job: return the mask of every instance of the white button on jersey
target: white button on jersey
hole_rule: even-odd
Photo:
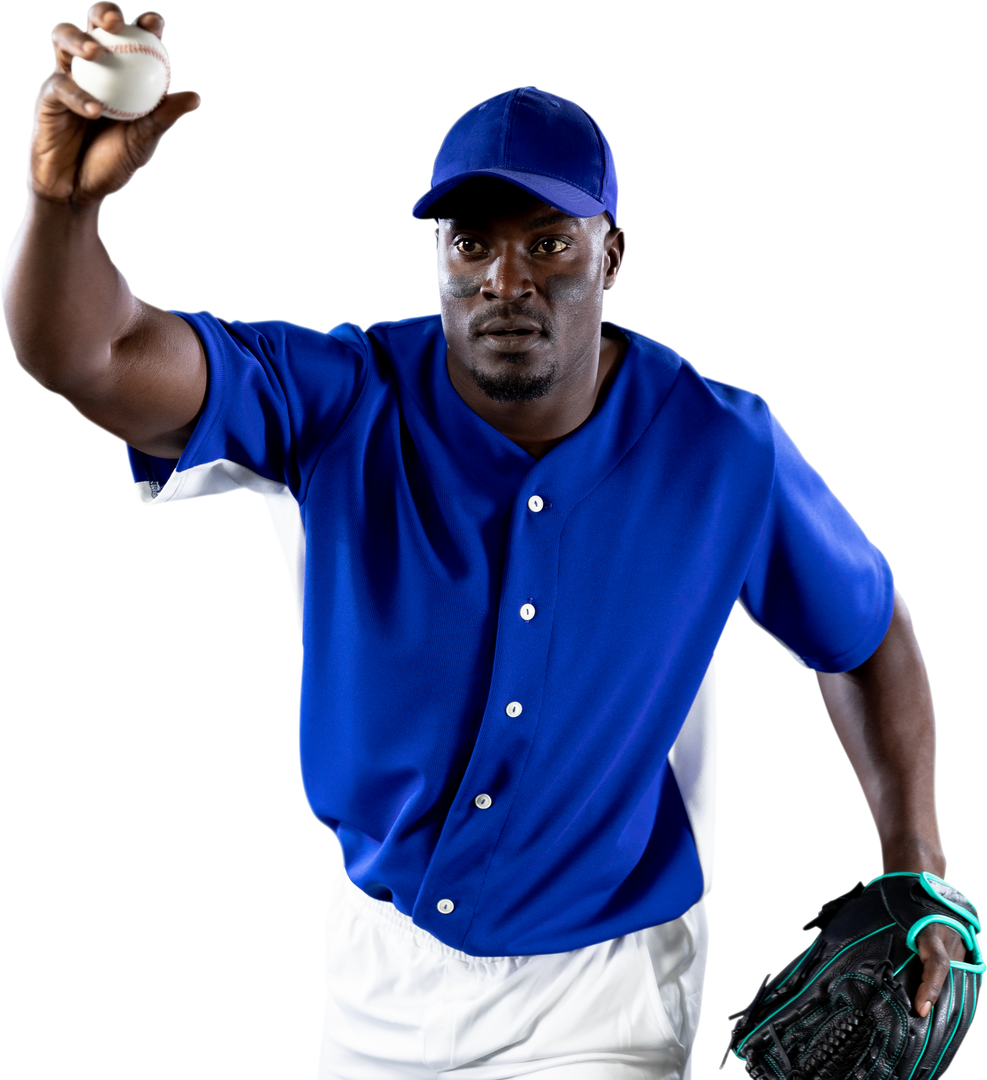
[[[538,513],[544,508],[544,502],[541,496],[537,495],[533,495],[528,499],[527,504],[528,508],[533,512]]]
[[[535,616],[535,607],[529,603],[525,603],[520,609],[520,616],[526,621],[530,621]]]
[[[522,711],[522,705],[516,701],[511,701],[506,707],[506,712],[508,716],[513,717],[519,716]]]
[[[450,899],[441,899],[437,905],[438,911],[443,914],[451,913],[454,909],[455,905]]]
[[[492,804],[492,798],[487,794],[483,793],[476,796],[474,802],[477,807],[481,809],[489,808]]]

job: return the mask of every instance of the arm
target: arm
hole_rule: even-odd
[[[97,233],[98,205],[79,208],[47,202],[34,196],[21,232],[4,296],[8,325],[16,354],[24,368],[49,389],[65,395],[85,416],[142,450],[159,457],[179,457],[191,433],[205,394],[205,359],[198,339],[185,320],[135,299],[105,251]]]
[[[820,688],[835,729],[861,783],[880,835],[885,873],[901,871],[944,873],[945,863],[937,827],[934,792],[934,714],[926,671],[905,603],[897,594],[894,613],[887,635],[874,654],[858,668],[842,674],[818,674]],[[917,938],[925,972],[914,1003],[918,1014],[924,1016],[935,1002],[948,974],[949,959],[962,959],[965,952],[957,934],[942,926],[929,927]]]
[[[14,350],[25,369],[48,388],[64,395],[86,416],[138,448],[156,456],[178,458],[188,440],[207,388],[205,357],[196,333],[182,319],[136,299],[104,249],[98,234],[98,212],[103,198],[123,186],[150,158],[161,136],[182,114],[198,106],[197,94],[169,94],[152,114],[129,124],[100,119],[100,104],[76,85],[69,73],[72,56],[98,57],[103,49],[89,34],[63,23],[53,31],[57,69],[44,85],[38,102],[31,158],[31,189],[27,216],[14,246],[3,298]],[[117,5],[103,2],[91,8],[89,26],[114,31],[124,21]],[[156,14],[144,14],[138,24],[160,36],[164,21]]]

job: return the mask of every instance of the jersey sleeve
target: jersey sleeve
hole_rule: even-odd
[[[801,659],[809,667],[825,673],[853,670],[871,656],[885,636],[893,614],[894,594],[892,575],[886,560],[803,457],[777,421],[771,417],[776,456],[773,486],[763,525],[741,594],[741,601],[753,618]]]
[[[130,447],[131,469],[145,499],[172,500],[244,487],[271,493],[287,489],[302,502],[314,463],[348,416],[365,384],[374,359],[371,345],[361,330],[346,323],[325,334],[282,322],[227,323],[207,313],[191,314],[176,312],[193,327],[203,344],[209,369],[206,399],[191,437],[179,461],[157,458]]]

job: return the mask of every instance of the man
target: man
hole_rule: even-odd
[[[525,87],[471,109],[449,133],[417,215],[436,218],[442,317],[320,334],[274,322],[253,327],[161,311],[134,299],[97,238],[97,207],[148,159],[162,133],[197,101],[176,93],[138,124],[95,126],[101,110],[67,75],[72,55],[99,56],[95,41],[66,24],[54,34],[59,68],[39,99],[31,205],[7,291],[8,322],[22,364],[131,446],[135,472],[149,497],[166,500],[239,484],[295,498],[304,527],[306,587],[302,744],[306,789],[314,810],[340,837],[350,880],[339,881],[324,1062],[325,1076],[546,1075],[599,1078],[685,1076],[698,1012],[705,944],[701,900],[707,879],[693,744],[701,743],[702,678],[728,612],[739,595],[754,616],[818,671],[825,700],[866,792],[881,836],[886,870],[944,870],[932,798],[932,714],[921,658],[886,565],[755,397],[702,379],[668,349],[601,321],[603,293],[615,284],[623,253],[613,163],[603,134],[577,105]],[[931,927],[920,940],[926,975],[914,1003],[924,1013],[937,998],[956,940]],[[122,16],[113,4],[94,7],[91,21],[112,31]],[[160,34],[160,18],[145,14],[140,24]]]

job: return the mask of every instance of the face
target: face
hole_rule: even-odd
[[[594,377],[599,357],[603,291],[613,286],[623,249],[623,233],[612,228],[605,214],[586,219],[570,217],[504,181],[480,179],[459,186],[436,208],[440,297],[443,328],[449,348],[449,364],[470,379],[490,399],[503,402],[530,401],[560,391],[591,367]]]

